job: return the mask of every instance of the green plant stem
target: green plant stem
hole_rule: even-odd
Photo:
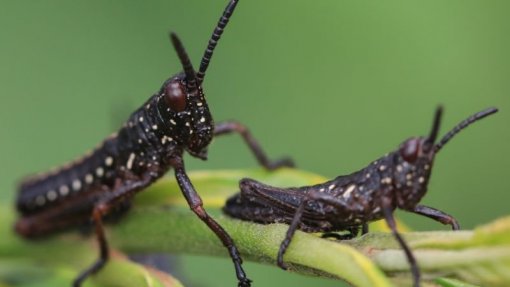
[[[510,286],[510,277],[507,271],[510,267],[510,218],[504,218],[471,231],[412,232],[403,234],[416,257],[426,286],[430,284],[445,286],[462,286],[463,282],[493,286]],[[297,232],[285,256],[285,260],[291,267],[291,272],[342,279],[356,286],[404,286],[411,283],[407,260],[391,234],[383,232],[385,224],[380,222],[371,225],[372,232],[359,238],[339,242],[321,238],[317,235]],[[162,252],[219,256],[227,257],[227,252],[216,237],[186,206],[174,181],[169,179],[164,179],[138,197],[134,208],[118,224],[107,227],[107,237],[112,247],[125,252]],[[193,174],[192,179],[197,189],[207,191],[202,193],[207,208],[234,239],[244,259],[274,265],[277,252],[288,226],[281,224],[262,225],[228,218],[220,214],[219,209],[228,195],[236,191],[238,179],[244,176],[256,177],[270,184],[282,186],[309,184],[322,181],[321,177],[312,174],[291,170],[282,170],[277,173],[228,171],[200,173]],[[69,282],[76,274],[95,259],[98,253],[94,238],[85,239],[73,233],[50,237],[46,240],[34,242],[22,240],[10,232],[14,217],[8,208],[1,208],[0,226],[1,230],[0,245],[0,269],[9,270],[9,274],[0,274],[0,279],[15,276],[16,271],[31,272],[39,277],[34,266],[42,266],[60,274]],[[119,255],[91,280],[87,280],[87,286],[114,286],[116,281],[119,286],[181,286],[177,281],[167,284],[141,266],[129,262]],[[125,277],[128,272],[136,275],[131,278]]]

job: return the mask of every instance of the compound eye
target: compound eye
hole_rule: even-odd
[[[404,160],[410,163],[411,163],[415,162],[418,157],[418,156],[420,149],[421,142],[419,138],[412,138],[414,139],[410,139],[403,143],[399,150],[400,154]]]
[[[169,107],[173,110],[177,112],[183,111],[185,109],[186,105],[186,92],[184,87],[181,83],[176,81],[173,81],[166,85],[165,90],[165,99]]]

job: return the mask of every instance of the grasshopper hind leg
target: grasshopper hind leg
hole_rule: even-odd
[[[104,267],[109,258],[109,248],[108,243],[105,236],[104,231],[102,219],[102,215],[108,207],[104,205],[99,205],[94,208],[93,215],[93,219],[95,226],[95,231],[100,249],[100,253],[99,257],[96,262],[89,267],[78,276],[73,282],[73,287],[79,287],[87,277],[95,273]]]
[[[416,259],[413,254],[411,250],[405,241],[397,230],[396,223],[395,219],[393,215],[393,210],[388,200],[383,200],[383,209],[382,207],[387,224],[395,238],[403,250],[406,256],[409,263],[413,279],[413,287],[420,287],[420,279],[421,275]]]
[[[92,211],[92,220],[94,224],[96,236],[99,247],[99,258],[89,267],[82,272],[73,282],[73,287],[78,287],[91,275],[102,269],[109,259],[109,247],[104,230],[103,218],[112,212],[122,210],[124,205],[128,206],[130,204],[127,203],[134,193],[148,186],[152,182],[152,178],[150,174],[143,176],[140,180],[134,181],[135,177],[131,174],[126,174],[125,177],[131,180],[123,182],[121,180],[117,180],[112,192],[110,192],[108,197],[95,204]]]

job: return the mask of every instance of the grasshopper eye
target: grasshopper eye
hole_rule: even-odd
[[[420,150],[421,140],[418,138],[411,138],[403,143],[400,148],[399,152],[403,159],[408,162],[411,163],[415,162],[418,156]]]
[[[176,81],[173,81],[166,85],[166,86],[164,90],[165,96],[165,100],[169,107],[173,110],[177,112],[183,111],[185,109],[186,105],[186,92],[184,86],[180,83]]]

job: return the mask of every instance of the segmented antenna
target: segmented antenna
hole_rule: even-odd
[[[437,106],[435,114],[433,124],[431,131],[426,141],[427,144],[433,145],[436,139],[438,134],[442,116],[443,111],[443,107],[441,106]]]
[[[224,11],[216,26],[210,39],[207,47],[202,58],[199,70],[196,76],[199,84],[203,82],[205,75],[207,69],[209,64],[215,48],[225,28],[228,23],[231,16],[239,0],[232,0],[227,6]]]
[[[471,124],[483,118],[492,114],[496,113],[499,109],[492,107],[487,109],[486,109],[471,116],[461,122],[446,134],[440,141],[440,142],[435,145],[435,151],[436,153],[454,136],[459,132]]]
[[[196,75],[191,62],[188,56],[182,43],[178,37],[175,33],[171,32],[170,35],[171,41],[177,53],[183,68],[186,78],[187,86],[191,91],[195,91],[197,86],[197,80]]]

